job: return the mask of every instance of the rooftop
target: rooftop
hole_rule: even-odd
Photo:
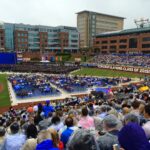
[[[96,35],[96,37],[105,37],[112,36],[116,36],[119,35],[117,36],[122,35],[133,34],[137,33],[150,32],[150,27],[145,27],[143,28],[138,28],[128,29],[116,31],[101,33]]]
[[[11,23],[3,22],[3,25],[7,24],[14,25],[16,27],[27,27],[36,28],[34,27],[39,28],[52,28],[61,29],[59,28],[64,29],[73,30],[77,30],[77,27],[67,26],[59,25],[61,26],[55,26],[41,25],[35,25],[20,23]],[[0,24],[1,26],[1,21]]]
[[[123,17],[112,15],[102,13],[90,11],[85,10],[83,11],[78,12],[75,14],[88,13],[94,13],[100,15],[112,17],[116,18],[125,19],[127,18]]]

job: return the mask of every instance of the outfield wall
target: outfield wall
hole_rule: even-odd
[[[85,63],[81,64],[81,66],[86,67],[94,67],[102,69],[109,69],[121,71],[124,71],[136,73],[146,74],[150,74],[150,68],[141,67],[127,66],[119,65],[103,64],[89,63]]]
[[[126,66],[112,65],[106,65],[100,64],[102,65],[98,65],[98,68],[106,69],[110,69],[122,71],[126,71],[130,72],[139,73],[150,74],[150,69],[148,68],[134,67]]]

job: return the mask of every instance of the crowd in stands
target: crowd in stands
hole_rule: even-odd
[[[26,63],[22,64],[8,65],[4,65],[0,64],[0,70],[4,72],[5,71],[20,72],[41,72],[45,73],[58,74],[66,74],[79,68],[77,65],[72,65],[74,64],[68,65],[59,64],[55,64],[39,63]]]
[[[7,112],[3,113],[0,117],[0,150],[69,150],[116,150],[119,145],[119,150],[150,150],[150,92],[149,90],[142,92],[139,91],[137,85],[129,85],[131,86],[123,87],[114,92],[112,96],[108,99],[98,98],[91,95],[86,96],[82,98],[80,97],[69,98],[65,100],[52,102],[48,100],[43,104],[42,103],[32,106],[31,105],[27,108],[15,109],[12,106]],[[150,84],[149,82],[145,82],[142,84],[149,86]],[[123,97],[118,96],[122,93]]]
[[[135,55],[119,55],[107,54],[109,55],[103,54],[102,54],[95,56],[92,60],[91,62],[93,63],[100,64],[109,64],[120,65],[133,66],[137,66],[149,68],[150,66],[150,56],[138,55],[139,56]]]

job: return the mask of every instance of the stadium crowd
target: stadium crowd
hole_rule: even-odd
[[[138,55],[115,55],[111,54],[107,55],[105,54],[103,55],[101,54],[96,56],[92,59],[91,63],[92,61],[92,63],[101,64],[107,64],[122,65],[133,66],[137,66],[149,68],[150,66],[150,56]]]
[[[0,68],[0,69],[3,73],[5,71],[20,72],[41,72],[45,73],[58,74],[66,74],[79,68],[77,65],[72,64],[68,65],[60,64],[56,64],[40,63],[25,63],[21,64],[17,64],[11,65],[7,64],[3,65],[1,63]]]
[[[150,136],[150,92],[149,90],[142,92],[139,91],[139,85],[131,85],[126,87],[123,87],[114,92],[109,98],[97,97],[91,94],[82,98],[80,97],[69,98],[65,100],[52,102],[48,100],[43,104],[39,103],[39,104],[32,106],[27,107],[29,108],[15,109],[12,107],[6,112],[0,116],[0,150],[9,150],[13,149],[18,150],[84,150],[116,150],[119,145],[120,150],[150,150],[150,142],[149,144]],[[149,86],[150,85],[149,81],[142,84]]]

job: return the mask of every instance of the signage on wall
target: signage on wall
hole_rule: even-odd
[[[109,65],[104,65],[100,64],[102,65],[98,65],[98,68],[109,69],[117,70],[126,71],[138,73],[143,73],[150,74],[150,69],[146,68],[134,67],[123,66]]]

